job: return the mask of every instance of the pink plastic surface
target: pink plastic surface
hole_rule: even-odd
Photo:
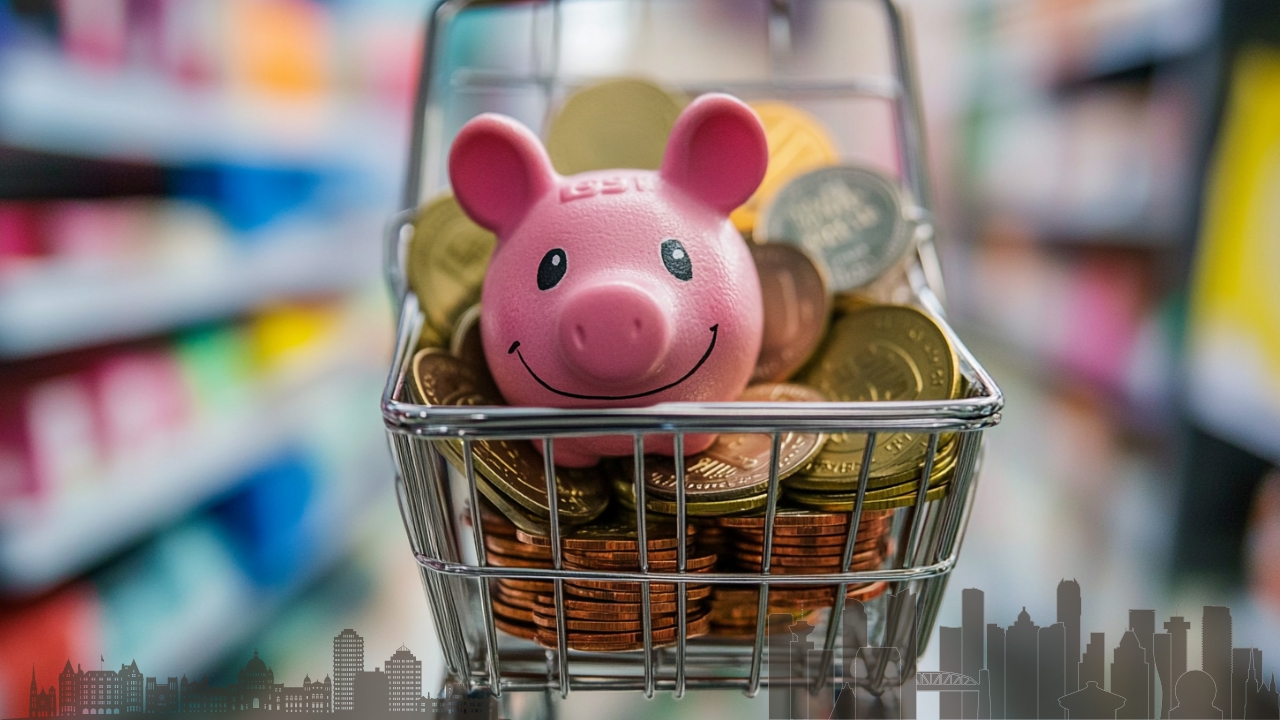
[[[710,94],[691,102],[676,122],[659,171],[620,169],[559,177],[539,140],[530,130],[508,117],[486,113],[467,123],[454,141],[448,162],[453,191],[466,213],[500,239],[483,286],[481,330],[488,366],[508,404],[554,407],[625,407],[677,401],[725,401],[735,399],[746,386],[761,346],[762,312],[759,281],[746,244],[726,216],[749,197],[762,180],[767,164],[766,140],[758,118],[744,103],[728,95]],[[561,466],[590,466],[606,455],[631,455],[634,441],[627,435],[558,440],[554,455]],[[646,451],[672,454],[671,435],[646,438]],[[714,435],[688,435],[684,452],[697,453],[712,444]]]

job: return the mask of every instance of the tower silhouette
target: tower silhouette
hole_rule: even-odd
[[[1005,630],[995,623],[987,625],[986,652],[986,661],[990,676],[991,688],[991,718],[998,720],[1005,718],[1005,679],[1006,675],[1005,654]]]
[[[1171,635],[1167,633],[1158,633],[1154,636],[1154,654],[1157,674],[1160,686],[1159,706],[1158,717],[1163,720],[1167,718],[1171,707],[1172,691],[1174,680],[1171,670]]]
[[[1230,689],[1230,701],[1229,705],[1231,718],[1244,718],[1246,695],[1252,669],[1256,665],[1260,672],[1262,664],[1262,654],[1260,649],[1250,648],[1232,648],[1232,677]],[[1258,679],[1254,679],[1253,685],[1256,689]]]
[[[1224,606],[1204,606],[1202,625],[1202,658],[1201,669],[1212,678],[1216,692],[1216,700],[1214,704],[1218,709],[1229,712],[1231,705],[1230,700],[1232,648],[1232,622],[1229,608]]]
[[[1061,698],[1059,703],[1067,712],[1066,718],[1076,718],[1094,720],[1105,718],[1116,718],[1118,709],[1122,708],[1126,702],[1123,697],[1103,690],[1096,682],[1089,680],[1084,688]]]
[[[943,672],[963,673],[963,628],[939,626],[939,669]],[[939,702],[939,720],[959,720],[966,717],[963,712],[963,698],[965,693],[958,691],[941,691]]]
[[[1065,629],[1065,687],[1067,693],[1072,693],[1082,687],[1079,675],[1079,665],[1081,657],[1081,593],[1079,583],[1075,580],[1067,581],[1063,579],[1057,587],[1057,621],[1063,624]]]
[[[1065,718],[1065,709],[1058,702],[1060,698],[1067,694],[1065,688],[1065,625],[1060,622],[1039,629],[1038,668],[1038,695],[1039,719]]]
[[[1006,718],[1038,718],[1038,652],[1039,628],[1033,623],[1024,607],[1016,621],[1006,632]]]
[[[355,682],[356,673],[364,671],[364,639],[353,630],[348,628],[335,636],[333,644],[333,708],[335,712],[354,710]]]
[[[1190,623],[1180,616],[1172,616],[1169,621],[1164,623],[1164,627],[1171,637],[1171,673],[1172,679],[1171,684],[1176,686],[1176,681],[1187,671],[1187,633],[1190,627]]]
[[[1095,682],[1099,688],[1105,689],[1105,656],[1106,650],[1105,633],[1090,633],[1090,640],[1079,665],[1079,677],[1081,685],[1086,685],[1091,681]]]
[[[1156,666],[1154,654],[1155,610],[1140,610],[1130,609],[1129,614],[1129,624],[1144,651],[1148,674],[1147,680],[1148,696],[1145,704],[1148,714],[1143,717],[1150,718],[1154,717],[1154,699]]]
[[[980,589],[970,588],[962,590],[962,674],[977,679],[984,666],[984,593]],[[979,695],[974,693],[963,693],[963,718],[978,718]]]
[[[1117,713],[1117,718],[1140,719],[1149,718],[1149,708],[1147,704],[1149,696],[1149,666],[1146,660],[1146,654],[1133,630],[1129,630],[1124,635],[1119,645],[1114,652],[1114,658],[1111,668],[1111,692],[1124,697],[1127,703]]]
[[[407,647],[401,645],[397,650],[384,664],[385,673],[388,679],[390,710],[394,712],[406,712],[416,710],[419,700],[422,696],[422,662],[415,657]]]

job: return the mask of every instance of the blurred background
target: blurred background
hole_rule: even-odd
[[[400,202],[419,56],[424,0],[10,0],[0,8],[0,718],[26,715],[33,664],[40,686],[53,685],[65,662],[110,669],[136,661],[143,675],[231,682],[255,649],[287,685],[332,674],[333,637],[347,627],[363,635],[370,668],[405,644],[424,664],[425,691],[436,692],[441,667],[426,605],[397,513],[378,402],[393,339],[392,311],[379,275],[381,231]],[[1082,585],[1084,627],[1118,640],[1131,607],[1198,618],[1201,603],[1230,604],[1236,635],[1263,649],[1268,674],[1280,652],[1280,404],[1280,44],[1280,7],[1272,0],[911,0],[941,231],[940,244],[953,323],[1007,393],[1005,422],[990,433],[977,504],[939,623],[960,625],[959,587],[985,589],[987,621],[1009,625],[1024,605],[1036,621],[1053,616],[1057,581],[1073,577]],[[736,696],[626,706],[623,715],[766,713]],[[459,53],[481,57],[500,49],[481,31]],[[605,699],[575,696],[569,714],[596,712]],[[920,667],[938,668],[935,642]],[[860,41],[865,28],[833,26]]]

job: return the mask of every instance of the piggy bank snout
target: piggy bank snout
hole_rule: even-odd
[[[671,337],[671,322],[658,298],[641,288],[625,282],[609,282],[580,287],[565,301],[559,321],[560,348],[565,361],[572,367],[601,381],[618,382],[643,378],[666,356]]]

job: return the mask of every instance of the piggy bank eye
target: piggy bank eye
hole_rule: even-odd
[[[676,278],[683,281],[691,281],[693,274],[691,261],[686,250],[679,240],[672,238],[663,241],[660,248],[661,256],[666,269]]]
[[[537,284],[540,290],[549,290],[559,283],[566,273],[567,267],[567,257],[563,249],[557,248],[549,251],[545,254],[540,263],[537,274]]]

